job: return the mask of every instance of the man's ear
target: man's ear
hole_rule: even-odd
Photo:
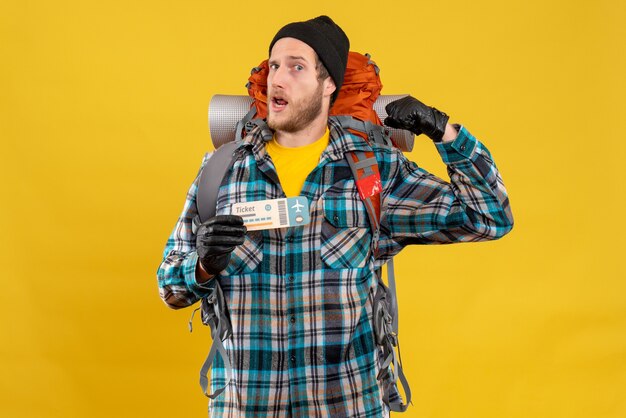
[[[327,77],[323,82],[323,92],[324,96],[328,96],[329,97],[335,92],[336,88],[336,86],[332,77]]]

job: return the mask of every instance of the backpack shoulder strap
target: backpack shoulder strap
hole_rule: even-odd
[[[372,242],[375,253],[378,248],[378,241],[380,230],[381,201],[380,194],[382,187],[378,165],[373,151],[351,151],[346,154],[346,159],[351,169],[360,196],[365,205],[373,235]]]
[[[232,326],[229,319],[223,294],[220,284],[216,280],[212,293],[201,300],[202,322],[211,328],[212,343],[210,350],[200,370],[200,386],[207,397],[214,399],[224,391],[232,379],[232,367],[227,353],[222,342],[232,334]],[[227,172],[234,162],[234,154],[237,144],[233,141],[224,144],[213,152],[204,166],[198,181],[196,199],[197,216],[193,218],[192,229],[194,234],[202,223],[211,217],[215,216],[219,189]],[[212,393],[207,392],[209,388],[208,375],[217,354],[221,356],[223,361],[227,379],[224,385]],[[193,312],[189,324],[189,329],[192,330]]]
[[[228,142],[217,148],[209,158],[201,172],[198,183],[198,188],[196,198],[196,205],[198,214],[193,220],[192,230],[195,233],[200,224],[215,215],[219,188],[226,173],[233,163],[234,159],[233,154],[237,146],[236,142]]]
[[[382,346],[385,359],[381,368],[378,378],[385,381],[383,385],[383,398],[391,410],[395,412],[405,412],[411,401],[411,392],[409,384],[403,371],[398,336],[398,312],[396,286],[393,259],[388,262],[388,275],[389,287],[385,286],[382,277],[381,270],[377,273],[379,285],[374,300],[374,325],[377,342]],[[353,151],[346,153],[346,159],[351,169],[360,196],[365,205],[373,235],[372,240],[373,251],[377,253],[380,234],[381,206],[381,198],[382,186],[378,164],[373,151]],[[392,396],[397,390],[396,382],[399,380],[404,389],[407,401],[403,404],[399,396]],[[392,376],[385,372],[392,365]],[[394,352],[397,345],[398,355]]]
[[[401,384],[404,389],[406,398],[404,405],[399,397],[389,402],[390,409],[395,412],[403,412],[407,410],[408,406],[411,402],[411,390],[407,379],[403,371],[402,362],[400,351],[399,339],[398,335],[399,331],[397,295],[395,279],[395,271],[392,257],[387,263],[388,283],[389,284],[388,291],[389,301],[391,313],[391,333],[396,337],[394,341],[398,348],[398,359],[395,358],[395,352],[392,353],[394,364],[395,382],[399,379]]]
[[[210,327],[212,340],[210,351],[207,356],[201,367],[199,383],[204,394],[211,399],[214,399],[224,391],[232,379],[233,373],[231,362],[222,342],[232,335],[232,326],[226,311],[226,306],[222,289],[218,282],[215,283],[213,290],[209,296],[205,297],[201,300],[201,306],[193,311],[189,323],[189,331],[193,332],[193,319],[196,312],[201,309],[202,323]],[[209,382],[208,375],[212,367],[215,358],[217,354],[221,355],[226,373],[226,379],[225,384],[212,393],[209,393]]]
[[[383,144],[389,146],[394,146],[389,129],[384,126],[367,121],[363,121],[355,118],[349,115],[330,116],[336,121],[337,121],[342,128],[353,131],[357,133],[366,135],[368,140],[378,144]]]
[[[200,378],[199,383],[204,394],[211,399],[214,399],[224,391],[232,379],[233,373],[232,367],[230,360],[223,344],[223,340],[229,337],[232,333],[232,327],[226,310],[226,306],[221,286],[216,281],[214,290],[210,296],[202,299],[202,309],[203,323],[210,326],[211,332],[212,342],[210,350],[200,370]],[[208,375],[217,354],[221,356],[226,374],[226,380],[223,386],[217,389],[214,393],[209,393],[209,384]]]

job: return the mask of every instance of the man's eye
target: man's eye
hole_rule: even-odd
[[[301,71],[305,68],[301,65],[295,65],[294,67],[297,71]]]
[[[270,64],[269,67],[270,69],[275,70],[279,67],[278,66],[277,64]]]

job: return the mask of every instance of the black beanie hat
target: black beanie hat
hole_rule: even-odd
[[[336,86],[336,89],[332,96],[331,104],[337,96],[342,85],[347,64],[349,48],[350,47],[349,40],[344,31],[327,16],[320,16],[307,21],[290,23],[280,29],[271,42],[269,48],[270,55],[274,45],[279,39],[289,37],[297,39],[307,44],[314,50],[332,78]]]

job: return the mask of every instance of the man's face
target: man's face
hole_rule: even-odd
[[[318,80],[317,57],[313,49],[303,42],[293,38],[283,38],[274,43],[269,60],[268,89],[268,126],[274,130],[292,133],[301,131],[307,127],[317,118],[321,117],[326,118],[322,113],[324,109],[324,100],[329,103],[329,97],[335,89],[334,83],[330,77],[323,80]]]

